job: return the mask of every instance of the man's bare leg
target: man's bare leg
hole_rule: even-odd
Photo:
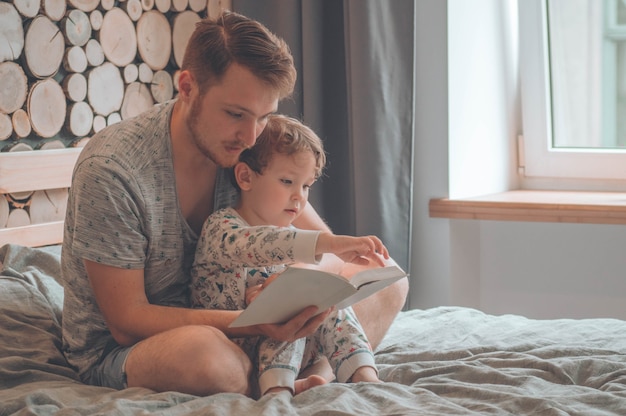
[[[209,326],[186,326],[161,333],[138,343],[128,355],[126,365],[128,387],[141,386],[157,391],[175,391],[202,396],[223,392],[232,392],[251,395],[249,379],[253,367],[246,354],[220,331]]]
[[[357,303],[352,306],[366,334],[371,345],[374,350],[379,346],[396,316],[401,311],[405,304],[409,287],[408,282],[408,278],[403,278],[388,287]]]

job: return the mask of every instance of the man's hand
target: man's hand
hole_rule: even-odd
[[[319,313],[316,306],[309,306],[290,320],[282,324],[263,324],[257,325],[258,330],[264,335],[276,340],[286,342],[292,342],[300,338],[313,334],[332,310],[332,308]],[[250,304],[262,290],[281,274],[277,273],[267,278],[263,284],[256,285],[251,287],[246,290],[246,303]]]
[[[306,337],[313,334],[331,312],[333,307],[319,313],[316,306],[309,306],[293,318],[282,324],[261,324],[257,326],[262,333],[266,336],[279,341],[288,342],[292,342],[300,338]]]

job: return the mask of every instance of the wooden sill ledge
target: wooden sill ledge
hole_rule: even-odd
[[[430,217],[436,218],[514,221],[549,222],[603,224],[626,224],[626,192],[590,192],[515,190],[506,192],[463,199],[451,199],[445,198],[431,199],[429,203],[429,211]]]

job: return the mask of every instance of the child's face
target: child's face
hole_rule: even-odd
[[[246,220],[252,225],[272,225],[285,227],[290,225],[301,213],[307,203],[310,186],[315,182],[316,160],[311,152],[301,152],[290,156],[279,154],[273,156],[269,164],[264,170],[262,174],[252,173],[250,189],[242,196],[242,209],[247,213]]]

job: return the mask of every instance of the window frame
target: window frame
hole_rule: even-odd
[[[518,2],[519,22],[519,63],[521,94],[522,130],[520,148],[520,170],[521,178],[530,189],[533,179],[550,180],[555,185],[564,180],[575,180],[595,185],[602,183],[601,188],[608,190],[622,188],[626,183],[626,150],[579,148],[554,148],[552,137],[550,87],[548,41],[547,30],[547,0],[522,0]]]

